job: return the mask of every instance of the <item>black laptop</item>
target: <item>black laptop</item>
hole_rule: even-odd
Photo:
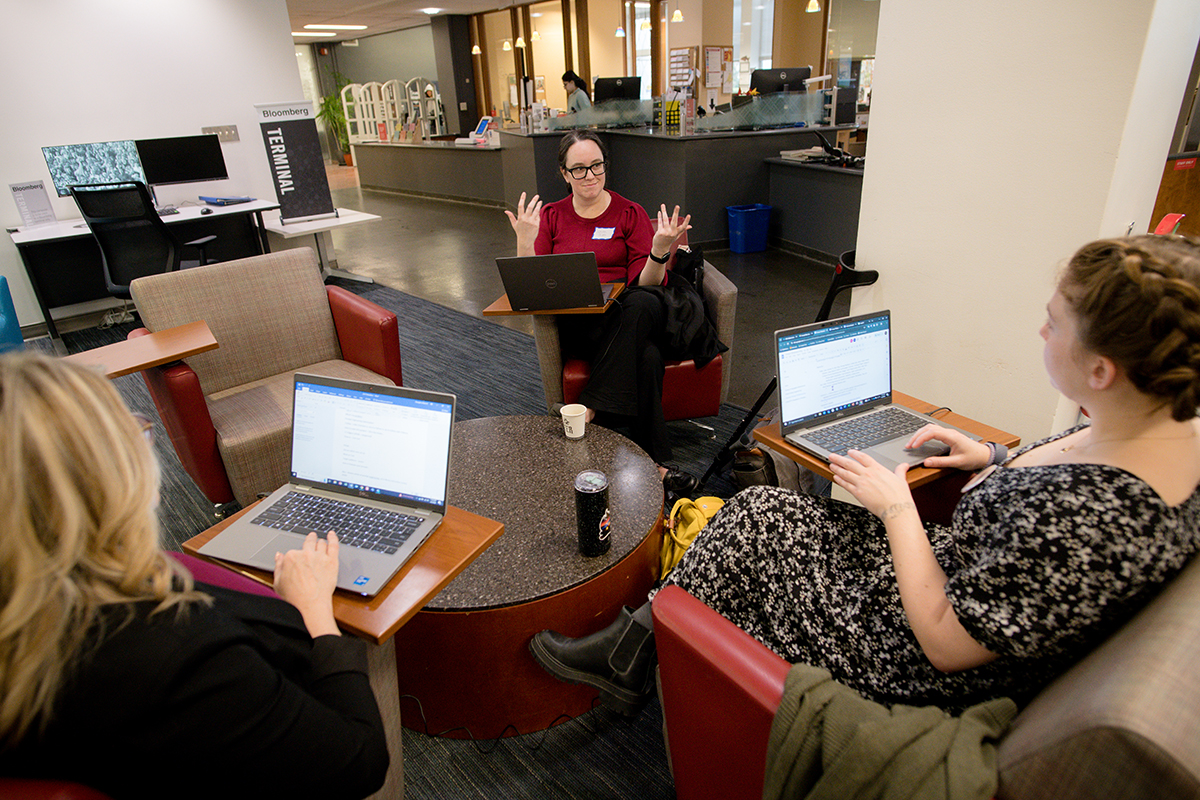
[[[601,285],[595,254],[589,251],[580,253],[553,254],[522,257],[499,257],[496,261],[511,308],[515,311],[536,311],[577,308],[599,308],[607,302],[612,290],[612,285]]]

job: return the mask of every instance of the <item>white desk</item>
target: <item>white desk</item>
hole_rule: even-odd
[[[19,252],[51,338],[57,349],[63,345],[51,313],[52,309],[110,297],[104,281],[100,251],[83,219],[68,219],[49,225],[17,229],[9,234]],[[237,249],[246,249],[252,240],[257,253],[268,252],[262,212],[280,207],[275,201],[258,200],[227,206],[188,205],[179,207],[179,213],[160,217],[169,226],[188,224],[191,229],[202,228],[207,221],[223,220],[226,230],[235,218],[245,218],[248,229],[235,238]],[[211,213],[202,213],[207,208]]]
[[[256,214],[260,221],[260,228],[264,223],[260,213],[280,207],[275,201],[256,200],[245,203],[223,206],[193,205],[181,206],[178,213],[165,215],[160,218],[168,225],[240,214]],[[19,246],[33,243],[67,239],[74,237],[91,237],[87,224],[80,218],[57,221],[55,224],[25,228],[19,228],[10,235],[14,243]],[[206,214],[202,213],[206,208],[212,213]]]
[[[276,215],[264,221],[264,226],[266,230],[288,239],[310,234],[314,236],[318,258],[323,278],[336,277],[367,283],[373,283],[373,279],[342,270],[329,268],[326,264],[321,247],[320,234],[326,231],[352,226],[381,219],[380,216],[354,210],[337,208],[338,216],[309,221],[291,222],[284,224]]]

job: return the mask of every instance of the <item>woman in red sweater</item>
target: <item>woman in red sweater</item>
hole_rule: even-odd
[[[561,173],[571,192],[565,199],[544,205],[536,194],[527,202],[523,192],[515,213],[505,210],[517,236],[517,256],[593,251],[596,255],[601,282],[622,282],[631,287],[663,285],[671,247],[690,227],[690,214],[680,219],[678,205],[671,214],[661,205],[655,231],[644,208],[605,188],[608,165],[606,147],[593,132],[580,130],[567,133],[560,143],[558,160]],[[565,353],[591,362],[591,377],[579,401],[588,408],[587,420],[611,427],[629,427],[633,438],[660,466],[672,457],[662,407],[663,356],[654,342],[664,327],[664,311],[658,298],[648,293],[634,292],[622,295],[604,315],[559,316],[560,335]]]

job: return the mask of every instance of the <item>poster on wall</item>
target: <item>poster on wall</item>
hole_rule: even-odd
[[[259,119],[266,153],[280,210],[282,224],[334,217],[338,216],[330,192],[318,135],[312,102],[297,102],[277,104],[258,104],[254,106]]]

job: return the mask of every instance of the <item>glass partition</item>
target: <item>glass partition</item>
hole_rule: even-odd
[[[483,39],[479,44],[487,53],[488,75],[484,77],[488,82],[493,108],[488,112],[497,116],[501,122],[519,120],[519,111],[516,107],[517,94],[514,61],[512,53],[512,38],[509,12],[504,10],[483,15]]]
[[[801,123],[810,127],[820,125],[827,112],[824,104],[829,101],[826,93],[821,91],[803,93],[778,93],[746,97],[723,113],[712,113],[696,120],[696,131],[743,130],[753,130],[773,128],[794,127]]]
[[[563,35],[562,4],[556,0],[530,5],[530,18],[531,28],[528,45],[532,48],[533,61],[535,73],[535,99],[544,103],[550,108],[566,109],[567,97],[562,85],[561,75],[566,71]]]
[[[635,100],[613,99],[571,114],[560,115],[549,120],[549,130],[563,130],[575,128],[600,127],[606,128],[623,127],[636,127],[650,125],[653,119],[653,100]]]

